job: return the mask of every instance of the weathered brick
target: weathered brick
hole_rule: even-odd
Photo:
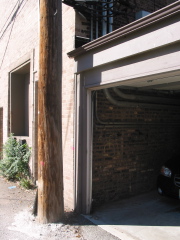
[[[105,97],[103,91],[98,91],[97,106],[97,112],[99,119],[105,122],[126,122],[127,121],[136,123],[141,122],[147,123],[147,125],[141,125],[141,124],[128,127],[126,126],[116,126],[100,125],[94,116],[93,143],[93,198],[96,203],[112,200],[116,200],[120,198],[144,192],[155,188],[157,175],[160,167],[173,153],[180,153],[179,147],[180,143],[179,137],[180,133],[180,127],[179,123],[180,119],[180,112],[179,108],[175,109],[168,107],[165,109],[131,108],[122,108],[112,105]],[[158,123],[157,125],[150,123]]]

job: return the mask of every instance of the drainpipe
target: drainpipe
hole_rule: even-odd
[[[180,100],[178,99],[174,99],[158,97],[150,96],[144,96],[140,95],[128,94],[123,93],[120,89],[116,88],[113,88],[113,91],[120,97],[127,100],[141,102],[157,104],[178,105],[180,105]]]
[[[180,123],[170,122],[139,122],[135,122],[119,121],[105,121],[100,119],[98,115],[97,108],[97,92],[95,92],[95,96],[93,93],[93,98],[94,114],[96,121],[99,124],[94,124],[99,127],[101,126],[116,127],[120,127],[122,128],[140,126],[147,125],[145,126],[150,125],[158,126],[161,125],[180,125]],[[122,102],[124,103],[123,106],[125,106],[126,102]]]
[[[161,109],[167,108],[167,105],[161,104],[157,104],[145,103],[135,102],[119,101],[113,98],[110,93],[108,89],[104,89],[104,93],[106,97],[112,104],[117,106],[120,107],[129,107],[133,108],[136,107],[140,107],[144,108],[151,107]],[[169,105],[170,108],[175,107],[175,108],[180,106],[178,105],[174,106]]]

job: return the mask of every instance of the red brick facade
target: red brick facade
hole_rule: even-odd
[[[155,188],[157,175],[158,175],[160,166],[174,153],[180,153],[179,147],[180,143],[179,135],[180,137],[180,111],[178,107],[174,108],[168,106],[164,109],[143,108],[139,107],[133,108],[121,108],[111,104],[106,98],[102,90],[97,93],[97,114],[100,121],[107,124],[102,125],[94,116],[93,143],[93,199],[95,203],[119,199],[123,197],[145,192]],[[128,122],[135,124],[127,126]]]

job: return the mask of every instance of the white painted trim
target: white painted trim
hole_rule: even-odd
[[[78,178],[79,170],[79,145],[78,147],[79,139],[79,116],[80,98],[80,77],[79,75],[75,75],[75,119],[74,136],[74,150],[75,148],[74,157],[74,166],[75,170],[74,175],[74,209],[78,204],[78,194],[79,188],[78,184],[79,184]]]
[[[78,212],[82,212],[85,214],[89,214],[91,210],[92,196],[92,135],[92,117],[91,90],[85,89],[83,83],[83,75],[77,75],[75,79],[76,83],[75,88],[76,88],[75,99],[75,133],[74,131],[75,137],[75,155],[74,164],[75,168],[74,185],[74,204],[75,208]]]
[[[87,90],[87,152],[86,156],[87,166],[86,172],[87,170],[86,181],[86,214],[89,214],[91,210],[92,198],[92,135],[93,137],[92,130],[92,106],[91,101],[92,103],[91,96],[91,91],[89,90]]]

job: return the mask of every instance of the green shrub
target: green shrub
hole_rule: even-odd
[[[17,142],[12,133],[6,142],[3,147],[3,158],[0,162],[0,173],[9,180],[20,180],[24,178],[26,179],[30,176],[29,165],[29,158],[31,154],[30,148],[29,148],[27,144],[21,144]]]
[[[23,178],[20,180],[20,184],[23,188],[28,189],[34,189],[34,185],[30,179],[28,178]]]

